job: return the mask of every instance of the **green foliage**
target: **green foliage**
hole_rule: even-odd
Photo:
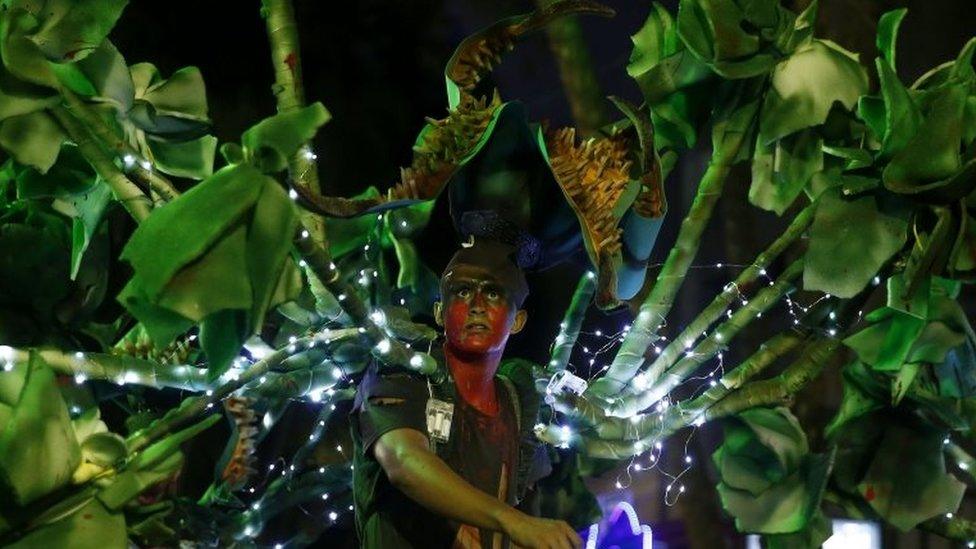
[[[2,376],[4,387],[4,401],[1,405],[10,411],[0,412],[0,418],[5,419],[0,426],[0,480],[9,490],[14,504],[25,505],[48,493],[65,485],[71,480],[71,475],[80,462],[81,454],[66,406],[59,393],[53,373],[37,355],[33,355],[28,364],[18,366],[17,372]]]
[[[241,136],[245,160],[252,163],[266,173],[279,172],[287,167],[287,159],[294,154],[317,133],[319,127],[328,122],[330,115],[321,103],[315,103],[301,109],[280,113],[264,120],[248,130]]]
[[[4,14],[0,19],[0,79],[4,84],[0,94],[0,146],[20,162],[46,172],[56,160],[61,144],[65,138],[62,129],[44,109],[60,102],[55,92],[63,87],[83,93],[91,89],[78,72],[75,62],[84,58],[103,41],[127,4],[126,0],[48,0],[42,3],[23,0],[5,0],[3,4]]]
[[[722,479],[717,488],[724,508],[734,517],[736,526],[740,531],[767,534],[788,534],[804,530],[811,519],[819,513],[820,503],[830,470],[831,456],[810,454],[806,437],[796,418],[785,408],[753,408],[738,415],[726,424],[724,441],[712,457]]]
[[[110,41],[106,40],[85,59],[78,63],[79,72],[94,92],[84,97],[116,133],[161,171],[174,176],[202,179],[212,174],[217,139],[209,134],[210,126],[205,88],[202,76],[196,67],[186,67],[178,70],[165,80],[154,65],[142,62],[128,67],[124,58]]]
[[[133,234],[121,256],[133,266],[134,274],[119,299],[145,326],[157,345],[164,346],[194,323],[204,323],[202,338],[205,352],[211,357],[210,374],[219,377],[248,336],[259,328],[280,287],[295,288],[294,279],[297,275],[294,264],[288,256],[291,239],[297,225],[297,214],[292,203],[276,181],[246,163],[222,169],[175,201],[159,209]],[[292,290],[284,293],[285,300],[295,295]]]
[[[97,499],[87,499],[84,505],[56,521],[43,525],[7,547],[19,549],[28,549],[40,547],[56,547],[68,549],[121,549],[129,546],[125,518],[121,513],[108,511]]]
[[[338,264],[349,295],[333,295],[299,273],[291,243],[303,228],[281,172],[311,152],[305,148],[331,114],[319,103],[270,116],[221,149],[228,165],[216,170],[204,77],[192,66],[165,77],[150,62],[131,65],[106,37],[126,4],[123,0],[0,0],[0,148],[9,159],[0,167],[0,343],[114,351],[100,366],[152,365],[154,374],[208,389],[247,373],[246,368],[227,372],[249,338],[248,356],[267,345],[284,350],[297,338],[334,329],[350,332],[340,343],[296,349],[272,371],[233,393],[238,407],[225,410],[234,423],[213,487],[200,502],[168,497],[153,506],[154,490],[193,463],[180,447],[221,420],[218,413],[202,419],[205,402],[187,399],[177,406],[149,390],[96,391],[55,377],[73,366],[39,359],[5,363],[9,347],[0,347],[0,428],[0,483],[10,498],[0,503],[0,534],[15,547],[124,547],[130,538],[146,545],[171,545],[199,531],[229,545],[283,511],[331,492],[338,510],[351,473],[341,459],[316,447],[318,434],[333,448],[336,419],[324,408],[318,429],[294,459],[301,468],[324,458],[329,467],[282,474],[253,499],[238,490],[248,484],[254,447],[298,397],[333,403],[352,396],[352,385],[377,343],[350,321],[359,314],[382,310],[386,335],[426,347],[438,334],[412,319],[436,294],[437,276],[421,262],[413,239],[429,221],[434,201],[404,205],[373,215],[325,222],[329,258]],[[663,173],[706,131],[712,136],[712,167],[749,163],[751,204],[783,216],[800,201],[816,202],[804,257],[803,290],[831,293],[840,312],[869,301],[877,280],[887,280],[887,304],[866,313],[854,330],[843,317],[810,328],[811,340],[837,329],[854,359],[843,368],[844,397],[818,449],[788,408],[753,407],[730,417],[715,459],[721,502],[741,531],[761,533],[768,548],[816,547],[829,535],[829,522],[820,507],[825,491],[855,514],[881,519],[903,530],[957,509],[965,487],[945,469],[944,438],[971,433],[976,407],[976,337],[958,300],[961,285],[976,279],[976,73],[973,69],[974,39],[950,62],[934,68],[910,85],[898,79],[895,42],[906,10],[889,11],[878,21],[877,91],[868,92],[869,71],[852,52],[812,34],[817,2],[795,15],[776,0],[681,0],[675,17],[656,2],[636,35],[627,71],[635,80],[648,107],[631,111],[650,116]],[[542,506],[554,515],[589,523],[595,503],[581,479],[592,461],[575,456],[558,462],[555,475],[540,482]],[[113,203],[113,175],[129,181],[154,202],[165,199],[132,233]],[[98,405],[111,400],[128,414],[129,442],[102,422]],[[178,199],[146,188],[159,173],[196,180]],[[88,137],[106,159],[96,174],[82,145]],[[58,119],[80,124],[70,142]],[[461,88],[449,80],[450,104],[457,107]],[[522,16],[505,23],[533,26],[540,20]],[[218,476],[228,467],[239,467],[236,480]],[[113,249],[133,271],[119,270]],[[301,175],[289,174],[288,185],[303,183]],[[356,198],[380,196],[371,187]]]
[[[870,195],[849,199],[843,196],[839,189],[833,189],[821,195],[810,234],[810,244],[807,252],[804,273],[804,289],[819,290],[841,297],[852,297],[864,289],[884,264],[903,246],[907,239],[907,213],[901,204]]]

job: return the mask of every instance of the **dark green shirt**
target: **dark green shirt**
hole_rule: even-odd
[[[495,376],[499,413],[494,416],[487,416],[457,397],[451,380],[429,387],[425,377],[403,371],[381,374],[375,364],[367,372],[359,386],[350,424],[356,448],[354,463],[354,497],[357,529],[362,546],[368,548],[434,548],[455,546],[456,538],[479,542],[481,547],[508,547],[508,540],[502,534],[467,526],[459,537],[462,525],[428,511],[391,485],[381,467],[372,454],[372,445],[384,434],[397,428],[410,428],[427,434],[425,409],[432,392],[436,398],[454,403],[454,410],[449,441],[435,445],[437,454],[458,474],[479,489],[514,506],[527,474],[525,461],[531,461],[531,450],[526,444],[525,418],[534,421],[537,404],[532,398],[532,410],[524,410],[514,384],[507,377]],[[499,371],[527,364],[521,361],[507,361]]]

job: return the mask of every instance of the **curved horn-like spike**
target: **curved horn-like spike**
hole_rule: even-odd
[[[506,18],[464,39],[449,60],[445,72],[447,79],[461,89],[470,92],[485,75],[499,62],[501,54],[513,48],[516,41],[526,34],[541,28],[553,20],[566,15],[583,14],[611,17],[615,15],[615,11],[606,6],[591,0],[566,0],[559,1],[531,13]],[[458,98],[450,98],[452,105]]]
[[[640,163],[641,169],[641,183],[642,189],[635,202],[635,206],[640,214],[651,217],[662,217],[667,209],[666,197],[664,192],[662,172],[659,159],[654,144],[654,128],[649,112],[645,113],[639,108],[624,99],[614,96],[607,97],[631,122],[636,133],[641,151]]]

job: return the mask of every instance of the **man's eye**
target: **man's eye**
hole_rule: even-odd
[[[465,298],[469,297],[471,293],[469,288],[461,288],[456,291],[456,294],[460,297]]]
[[[489,299],[494,300],[498,299],[502,296],[501,295],[498,291],[494,290],[487,290],[486,295]]]

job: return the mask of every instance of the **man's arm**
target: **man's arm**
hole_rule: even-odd
[[[392,484],[410,498],[435,513],[472,526],[504,532],[519,546],[529,548],[564,549],[579,549],[583,546],[580,538],[566,522],[532,517],[473,487],[455,472],[429,448],[427,437],[416,429],[402,428],[384,433],[373,446],[374,455]]]

